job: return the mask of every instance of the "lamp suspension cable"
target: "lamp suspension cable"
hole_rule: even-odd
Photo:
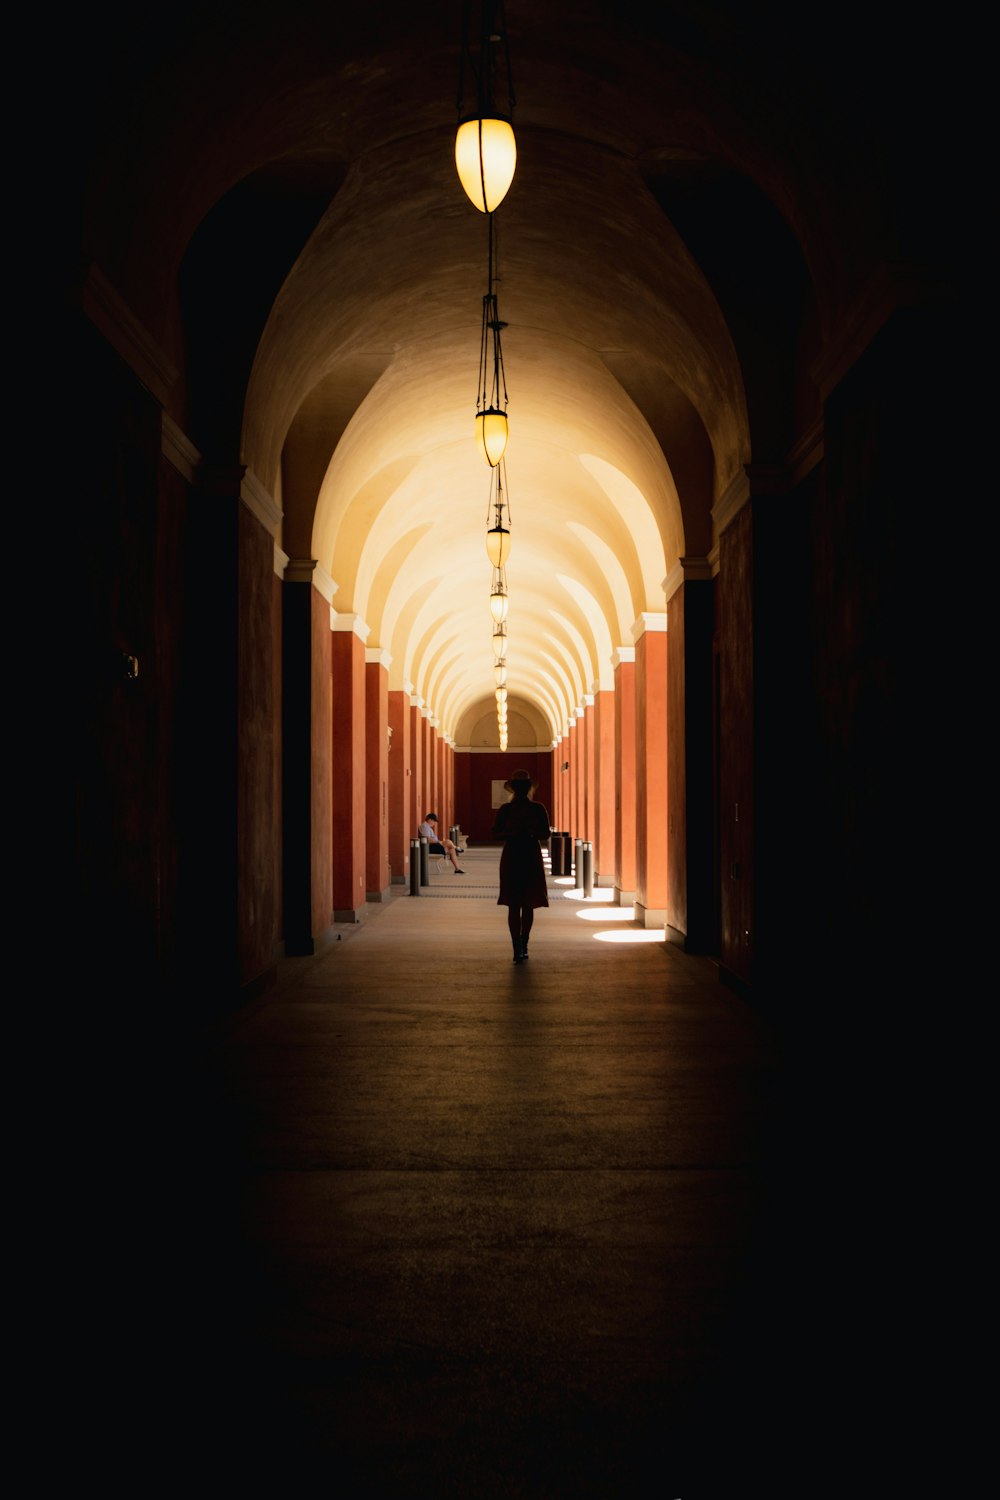
[[[463,32],[456,103],[458,123],[454,156],[460,180],[469,199],[481,212],[492,213],[505,196],[513,179],[516,162],[516,149],[512,121],[515,99],[511,73],[508,40],[503,0],[481,0],[478,40],[473,44],[471,21],[472,0],[466,0],[463,10]],[[501,72],[506,74],[507,96],[506,110],[497,105]],[[475,86],[474,107],[467,106],[465,97],[467,73]]]
[[[492,468],[491,473],[487,520],[494,523],[488,527],[486,538],[487,555],[494,569],[505,568],[510,550],[510,513],[509,492],[505,498],[506,461],[501,459],[500,463]]]
[[[480,453],[492,468],[503,458],[509,434],[508,403],[502,348],[501,331],[508,325],[500,320],[496,290],[495,220],[492,212],[488,217],[488,289],[483,298],[480,357],[476,415],[476,440]]]

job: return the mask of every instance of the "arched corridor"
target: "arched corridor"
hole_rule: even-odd
[[[69,572],[50,608],[71,673],[51,741],[72,801],[42,953],[89,965],[85,1003],[56,968],[72,1142],[84,1162],[67,1216],[92,1227],[78,1269],[79,1359],[100,1342],[131,1382],[126,1453],[210,1454],[224,1469],[354,1462],[354,1493],[572,1500],[640,1494],[640,1467],[665,1442],[667,1496],[843,1495],[877,1426],[882,1377],[917,1384],[921,1341],[895,1277],[911,1253],[924,1070],[914,1059],[950,989],[956,872],[940,810],[971,712],[979,552],[969,541],[966,287],[973,239],[957,160],[966,154],[958,48],[893,5],[747,6],[713,0],[501,4],[169,1],[101,7],[59,51],[46,127],[61,139],[40,188],[59,220],[47,296],[58,338],[45,348],[43,477],[30,490],[30,532]],[[538,958],[514,975],[489,873],[493,821],[514,767],[529,771],[558,831],[593,846],[594,899],[557,901],[538,921]],[[464,193],[453,154],[468,64],[509,48],[518,164],[507,196],[487,215]],[[416,828],[429,811],[469,841],[470,870],[411,895]],[[503,460],[483,458],[475,434],[506,410]],[[865,1468],[873,1494],[895,1459],[891,1432]],[[850,1438],[840,1422],[845,1361],[852,1368]]]

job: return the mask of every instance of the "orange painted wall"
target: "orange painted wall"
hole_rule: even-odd
[[[411,699],[409,708],[410,732],[411,779],[407,798],[409,813],[409,821],[408,834],[411,839],[417,836],[419,825],[426,810],[424,806],[423,775],[423,750],[422,719],[420,707]]]
[[[596,710],[594,702],[586,705],[584,717],[581,723],[585,736],[586,773],[585,778],[585,809],[584,836],[587,841],[595,842],[596,824],[597,771],[596,760]]]
[[[615,833],[616,858],[615,888],[630,894],[636,890],[636,812],[635,789],[636,784],[635,663],[630,659],[618,661],[615,671],[615,779],[616,784]]]
[[[365,800],[366,804],[365,837],[365,887],[367,899],[379,899],[389,884],[388,827],[388,668],[378,661],[365,661],[366,728],[365,745]]]
[[[333,804],[332,785],[332,703],[330,605],[321,593],[311,587],[311,678],[310,682],[311,748],[311,913],[312,933],[314,937],[326,932],[332,922],[333,896],[331,825]]]
[[[667,898],[667,631],[646,629],[636,642],[635,683],[636,723],[636,898],[638,903],[649,909],[666,911]]]
[[[616,800],[615,777],[615,693],[609,689],[595,695],[595,775],[596,799],[594,845],[594,875],[602,877],[602,883],[612,884],[614,880],[616,865],[615,813]]]
[[[388,714],[393,736],[388,756],[388,855],[392,883],[407,883],[409,875],[410,839],[414,836],[416,827],[410,803],[412,787],[410,713],[408,695],[399,689],[388,694]]]
[[[353,921],[365,903],[365,840],[366,818],[365,789],[365,654],[362,642],[353,630],[336,630],[331,633],[333,735],[333,803],[331,820],[333,847],[333,907],[335,921]]]

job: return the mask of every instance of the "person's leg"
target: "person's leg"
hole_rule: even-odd
[[[449,838],[445,838],[442,842],[448,856],[456,871],[460,873],[459,869],[455,843]]]
[[[520,941],[522,958],[527,958],[528,940],[533,923],[533,910],[531,906],[526,905],[521,908],[520,915]]]
[[[508,908],[508,925],[513,946],[514,962],[519,963],[521,959],[520,930],[520,912],[518,906],[511,904]]]

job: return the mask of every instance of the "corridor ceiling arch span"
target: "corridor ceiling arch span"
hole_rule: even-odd
[[[508,752],[512,754],[523,751],[549,750],[551,743],[547,736],[547,726],[534,709],[519,701],[508,713]],[[458,746],[465,751],[499,750],[499,736],[495,706],[479,705],[484,710],[478,717],[474,707],[463,722],[462,736]]]
[[[573,706],[580,697],[582,689],[579,684],[574,683],[566,662],[559,659],[550,651],[539,651],[538,679],[549,686],[554,707],[553,730],[555,735],[561,733]]]
[[[432,527],[441,554],[433,565],[458,579],[473,558],[480,559],[488,516],[488,475],[469,438],[468,409],[463,414],[464,435],[423,454],[393,455],[387,445],[400,439],[413,442],[418,423],[402,394],[384,377],[357,413],[326,470],[317,507],[312,546],[321,563],[339,581],[341,606],[355,610],[376,630],[380,609],[389,607],[392,580],[384,564],[387,553],[396,551],[396,532],[420,525],[428,536]],[[643,610],[659,607],[663,573],[660,531],[650,506],[635,484],[617,465],[588,453],[568,453],[551,439],[547,444],[533,438],[531,414],[526,412],[507,471],[514,553],[525,585],[550,577],[553,559],[562,559],[578,570],[609,615],[616,611],[633,619]],[[616,576],[625,574],[631,595],[630,607],[615,602],[597,558],[603,544],[604,555],[616,557]],[[676,519],[676,494],[661,455],[658,488],[671,497]],[[583,548],[573,527],[583,524],[598,544]],[[593,423],[577,435],[592,443],[596,433]],[[414,567],[426,568],[426,557],[414,557]],[[554,437],[562,441],[573,435],[556,429]],[[369,471],[372,460],[383,461]]]
[[[571,621],[559,610],[549,607],[548,611],[550,631],[553,620],[569,639],[575,649],[580,670],[576,686],[576,701],[570,705],[571,709],[576,708],[582,700],[583,694],[590,692],[593,681],[600,676],[600,665],[596,653],[588,651],[587,644],[581,633]],[[547,638],[553,643],[558,639],[550,633]]]
[[[592,629],[595,645],[592,659],[595,669],[588,683],[584,682],[584,691],[591,691],[594,681],[599,681],[602,691],[613,687],[611,660],[615,642],[605,616],[601,613],[593,597],[582,584],[560,572],[556,574],[556,580],[584,613]]]
[[[466,712],[469,703],[481,694],[485,685],[492,694],[495,687],[490,626],[480,627],[457,635],[438,619],[430,634],[420,640],[413,667],[425,687],[424,695],[449,727]],[[517,611],[513,620],[507,653],[508,689],[528,699],[544,699],[542,664],[546,658],[542,643],[552,624],[547,618],[544,597]],[[565,679],[552,706],[553,726],[561,723],[582,692],[586,680],[578,651],[579,632],[564,631],[562,639],[552,634],[551,641],[565,665]],[[459,641],[460,651],[447,672],[434,670],[444,640]]]
[[[659,608],[662,604],[662,588],[666,567],[683,554],[684,546],[683,533],[673,534],[672,543],[679,551],[665,551],[656,523],[643,494],[627,474],[595,454],[581,455],[581,464],[591,474],[620,516],[626,532],[633,540],[642,570],[644,609]]]
[[[627,640],[633,624],[641,610],[636,607],[636,601],[630,592],[624,570],[617,556],[604,540],[588,528],[571,521],[568,525],[570,531],[579,538],[592,553],[613,599],[613,620],[616,628],[611,629],[617,644]]]

